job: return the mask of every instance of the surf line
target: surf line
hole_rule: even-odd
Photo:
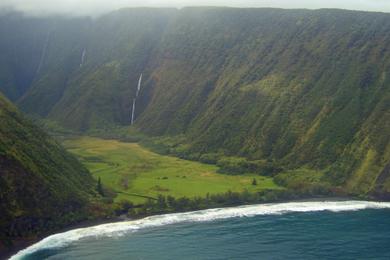
[[[180,213],[176,213],[152,216],[137,220],[128,221],[105,224],[84,228],[75,229],[62,233],[54,234],[19,252],[9,259],[21,259],[38,251],[65,247],[82,239],[89,238],[119,237],[142,229],[186,222],[207,222],[225,219],[241,217],[251,217],[265,215],[281,215],[290,213],[311,212],[319,212],[323,211],[334,212],[355,211],[369,209],[390,209],[390,202],[356,201],[351,200],[347,201],[322,201],[300,202],[274,203],[253,205],[225,208],[219,208]]]

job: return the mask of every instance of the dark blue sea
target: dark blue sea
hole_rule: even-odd
[[[357,201],[337,201],[335,202],[300,202],[259,205],[156,216],[140,220],[108,224],[75,230],[51,236],[14,256],[14,259],[159,259],[390,259],[390,203],[384,203]]]

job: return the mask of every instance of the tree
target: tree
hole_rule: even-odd
[[[169,195],[168,196],[166,200],[167,201],[169,206],[173,208],[175,207],[176,203],[176,201],[174,197]]]
[[[104,191],[101,183],[101,179],[99,176],[97,184],[97,191],[101,196],[105,196],[104,193]]]
[[[253,177],[252,184],[252,185],[256,186],[257,184],[257,180],[254,178]]]
[[[157,198],[157,208],[160,210],[166,209],[167,207],[166,199],[163,195],[159,194]]]
[[[132,209],[134,206],[132,202],[126,200],[122,200],[116,205],[115,212],[116,215],[127,214],[129,213],[130,209]]]

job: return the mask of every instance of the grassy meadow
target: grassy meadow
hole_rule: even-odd
[[[181,159],[175,157],[159,155],[144,148],[136,143],[127,143],[115,140],[110,140],[88,137],[80,137],[64,141],[64,145],[69,151],[77,156],[81,161],[91,172],[96,179],[100,177],[103,185],[117,192],[116,201],[129,200],[135,203],[141,203],[145,201],[147,197],[156,197],[158,194],[169,195],[176,197],[187,197],[204,196],[208,193],[212,194],[221,193],[228,191],[242,191],[246,189],[251,192],[254,192],[266,189],[278,189],[279,187],[273,182],[272,178],[251,174],[245,174],[237,176],[228,175],[217,173],[218,167],[214,165],[205,164]],[[258,185],[252,185],[252,181],[255,177]]]

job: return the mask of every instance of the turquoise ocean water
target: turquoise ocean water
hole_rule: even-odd
[[[301,202],[258,205],[155,216],[140,220],[108,224],[74,230],[52,236],[18,253],[12,259],[157,259],[390,259],[390,203],[382,203],[358,201],[338,201],[336,202]]]

